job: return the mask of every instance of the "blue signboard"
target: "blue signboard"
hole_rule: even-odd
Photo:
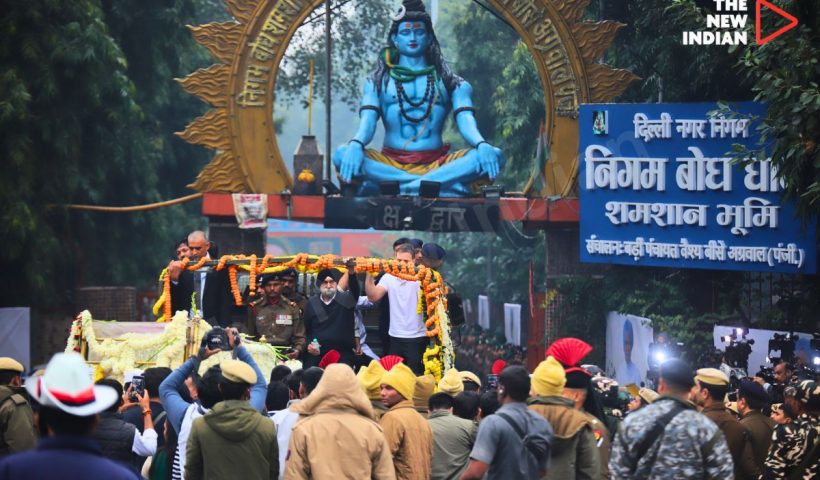
[[[755,120],[765,114],[765,106],[754,101],[730,105],[739,115],[718,115],[718,105],[711,103],[677,104],[594,104],[580,106],[580,249],[582,262],[727,270],[740,270],[811,274],[816,272],[815,221],[805,227],[795,215],[794,205],[781,201],[782,185],[770,160],[740,165],[731,154],[733,144],[743,144],[752,149],[759,148]]]

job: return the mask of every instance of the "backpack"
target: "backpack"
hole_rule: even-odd
[[[496,412],[496,414],[503,419],[510,425],[521,440],[528,452],[534,456],[536,460],[539,460],[549,456],[549,443],[543,438],[536,436],[531,436],[527,433],[523,431],[519,425],[513,421],[511,417],[504,413],[500,413]]]

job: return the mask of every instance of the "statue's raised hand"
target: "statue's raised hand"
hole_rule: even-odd
[[[500,172],[501,166],[501,151],[486,142],[483,142],[478,145],[477,149],[478,160],[482,173],[486,173],[490,180],[494,180]]]
[[[340,174],[343,181],[348,183],[352,181],[353,177],[360,173],[364,158],[364,149],[362,145],[357,142],[350,142],[350,143],[345,150],[341,162]]]

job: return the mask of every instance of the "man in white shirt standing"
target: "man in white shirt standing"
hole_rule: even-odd
[[[413,370],[416,375],[422,375],[424,371],[422,360],[428,341],[422,315],[418,307],[420,282],[403,280],[388,273],[382,276],[377,285],[371,274],[366,277],[365,288],[368,300],[372,302],[377,302],[387,294],[389,300],[390,326],[389,330],[390,342],[390,354],[397,355],[404,358],[404,363]],[[410,262],[414,262],[415,250],[411,245],[405,244],[396,246],[396,259]]]

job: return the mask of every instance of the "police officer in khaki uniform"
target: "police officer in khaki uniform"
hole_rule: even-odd
[[[697,371],[690,394],[691,401],[701,409],[701,413],[714,422],[723,433],[725,437],[733,460],[736,480],[755,479],[760,475],[760,467],[755,463],[751,444],[747,430],[728,410],[724,404],[724,400],[729,388],[730,379],[726,374],[716,368],[702,368]]]
[[[284,271],[264,276],[260,282],[265,294],[260,300],[249,305],[248,331],[251,336],[264,336],[267,342],[276,347],[288,347],[294,349],[286,355],[292,359],[297,359],[305,349],[305,328],[298,305],[284,297],[282,293],[284,286]]]
[[[24,368],[20,363],[10,357],[1,357],[0,362],[0,457],[10,454],[34,448],[36,444],[36,435],[33,418],[33,412],[22,389],[21,374]]]
[[[739,385],[737,405],[741,418],[740,422],[747,430],[752,447],[754,459],[761,471],[772,441],[772,436],[776,423],[768,416],[763,414],[761,410],[768,405],[769,399],[763,387],[749,378],[741,380]]]

